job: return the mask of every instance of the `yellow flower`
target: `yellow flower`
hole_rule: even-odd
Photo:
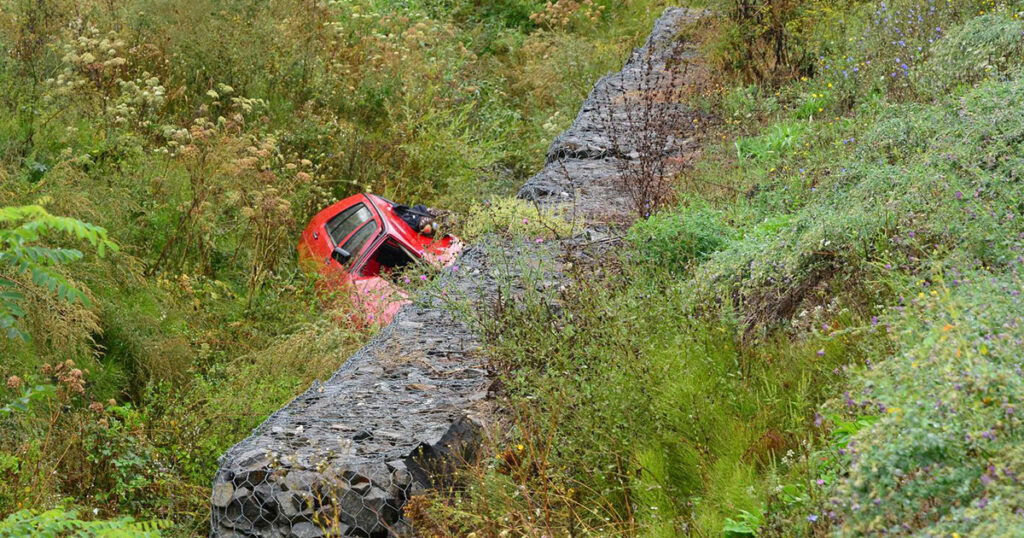
[[[521,453],[524,449],[525,448],[523,444],[518,444],[516,447],[518,452],[519,450]]]

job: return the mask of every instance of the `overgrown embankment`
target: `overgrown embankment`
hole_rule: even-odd
[[[537,0],[424,2],[388,1],[200,0],[178,5],[162,1],[0,0],[0,205],[42,205],[51,213],[102,226],[121,250],[101,258],[82,234],[42,233],[47,222],[4,216],[0,226],[0,328],[0,373],[6,381],[0,392],[0,517],[19,511],[10,528],[50,528],[84,519],[171,520],[174,534],[206,533],[209,522],[209,480],[219,455],[316,379],[327,377],[372,335],[334,321],[347,314],[319,308],[311,283],[295,266],[294,240],[312,214],[332,201],[366,189],[399,200],[469,212],[480,210],[480,197],[512,193],[537,168],[552,137],[567,126],[597,77],[615,68],[648,33],[660,1],[549,6]],[[31,275],[21,257],[7,257],[14,243],[26,246],[35,270],[46,266],[68,282]],[[10,327],[32,339],[6,339]]]
[[[1022,533],[1020,426],[1021,262],[1021,63],[1022,9],[1020,2],[899,2],[725,2],[707,35],[709,58],[744,82],[703,99],[726,120],[694,169],[679,176],[680,205],[632,226],[627,244],[597,267],[580,267],[556,304],[523,301],[494,324],[493,356],[503,366],[515,425],[492,459],[470,470],[471,488],[419,507],[420,525],[440,533],[500,532],[731,536],[913,535],[1012,536]]]

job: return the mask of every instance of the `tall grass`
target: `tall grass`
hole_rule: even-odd
[[[295,265],[293,242],[311,215],[337,198],[369,190],[397,199],[463,211],[480,198],[512,192],[541,162],[552,135],[567,125],[595,79],[620,63],[627,50],[644,38],[660,2],[605,3],[602,16],[573,15],[567,24],[541,25],[530,17],[547,8],[531,0],[510,0],[496,3],[383,1],[313,2],[306,0],[199,2],[58,0],[2,0],[0,8],[0,195],[4,205],[43,204],[50,212],[102,226],[122,249],[104,260],[88,259],[62,274],[92,300],[89,305],[59,303],[27,285],[20,327],[35,337],[30,341],[0,340],[0,375],[20,381],[0,390],[0,403],[21,402],[30,388],[57,382],[43,367],[72,360],[84,379],[84,390],[60,402],[43,390],[28,400],[28,409],[0,424],[0,516],[25,507],[42,510],[65,502],[68,512],[103,517],[171,518],[179,534],[203,533],[208,485],[218,455],[310,382],[333,371],[368,335],[359,329],[334,324]]]
[[[1012,346],[1019,345],[1020,183],[1021,73],[1014,63],[1020,3],[943,2],[926,16],[910,17],[934,3],[906,1],[835,11],[845,22],[822,21],[821,35],[838,39],[818,45],[819,66],[777,88],[745,85],[707,100],[730,112],[704,162],[679,182],[691,201],[632,226],[628,243],[595,267],[577,270],[555,298],[525,300],[494,321],[493,353],[504,374],[513,427],[510,436],[495,440],[494,457],[469,472],[463,489],[417,508],[416,519],[437,534],[551,534],[744,536],[1019,535],[1018,494],[1020,390]],[[911,41],[922,49],[906,59],[903,50]],[[978,56],[987,59],[982,69],[965,68]],[[889,38],[898,30],[910,36],[904,44]],[[943,37],[928,35],[938,20]]]

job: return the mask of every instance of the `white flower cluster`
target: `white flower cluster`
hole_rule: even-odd
[[[62,45],[64,68],[56,77],[48,79],[47,83],[52,86],[57,94],[66,94],[77,88],[92,82],[96,85],[100,79],[113,77],[128,62],[125,52],[125,42],[117,37],[116,33],[112,32],[102,35],[95,26],[87,25],[80,29],[79,35],[65,39]]]
[[[132,119],[136,120],[140,126],[147,127],[151,125],[151,120],[147,118],[149,113],[164,105],[166,101],[166,90],[158,78],[145,72],[140,79],[130,80],[116,80],[121,93],[115,98],[114,104],[107,112],[115,124],[125,124]]]

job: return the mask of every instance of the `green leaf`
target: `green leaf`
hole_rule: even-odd
[[[61,300],[89,305],[88,296],[72,284],[70,280],[55,267],[82,260],[84,254],[80,250],[38,244],[44,239],[58,233],[72,236],[93,246],[101,258],[108,250],[117,252],[118,247],[109,238],[104,228],[67,217],[53,216],[39,205],[0,207],[0,271],[4,268],[16,274],[29,274],[33,283],[58,296]],[[0,288],[7,288],[0,292],[0,330],[6,333],[7,337],[27,339],[27,335],[17,328],[17,320],[26,314],[19,304],[25,296],[16,289],[20,286],[16,281],[0,278]]]

